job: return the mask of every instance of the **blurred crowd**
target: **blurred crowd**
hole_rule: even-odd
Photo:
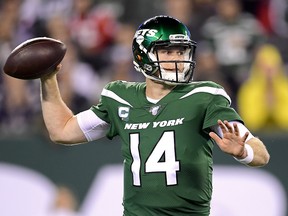
[[[64,100],[72,109],[76,113],[86,109],[98,102],[101,90],[107,82],[113,80],[144,81],[144,76],[133,70],[131,46],[133,36],[139,24],[151,16],[162,14],[170,15],[180,20],[188,26],[194,40],[198,42],[197,55],[197,63],[194,80],[211,80],[221,84],[232,98],[232,106],[238,110],[249,128],[255,132],[288,130],[288,73],[287,69],[288,57],[288,21],[286,0],[152,0],[148,5],[147,0],[49,0],[0,0],[0,63],[1,69],[11,51],[22,42],[33,37],[51,37],[63,41],[68,49],[62,64],[62,69],[58,76],[61,92]],[[39,93],[39,80],[24,81],[15,79],[1,73],[0,80],[0,135],[21,135],[29,133],[45,133],[41,113]]]

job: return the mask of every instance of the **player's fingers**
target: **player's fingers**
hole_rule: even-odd
[[[233,123],[233,126],[236,137],[237,136],[241,135],[240,134],[239,129],[237,123]]]
[[[55,68],[55,72],[59,72],[61,70],[62,66],[62,64],[61,64],[57,65],[57,67]]]
[[[234,132],[234,130],[230,123],[226,120],[224,120],[224,123],[229,132],[232,133]]]
[[[49,79],[54,76],[61,70],[62,66],[61,62],[59,65],[58,65],[53,69],[54,71],[46,75],[41,77],[40,79],[43,81]]]
[[[220,128],[222,131],[224,133],[228,132],[228,129],[225,125],[221,120],[218,120],[218,124],[220,127]]]
[[[249,132],[246,132],[242,138],[243,142],[245,143],[249,135]]]
[[[215,140],[216,143],[218,143],[222,140],[221,139],[215,132],[210,132],[209,135],[213,140]]]

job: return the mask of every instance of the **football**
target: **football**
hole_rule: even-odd
[[[3,70],[6,74],[15,78],[26,80],[35,79],[39,78],[48,74],[54,71],[56,67],[60,64],[64,57],[67,49],[65,44],[58,40],[52,38],[44,37],[37,37],[25,41],[19,45],[11,52],[6,61],[4,65]]]

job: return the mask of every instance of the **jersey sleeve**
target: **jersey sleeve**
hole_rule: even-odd
[[[115,128],[112,120],[111,117],[113,117],[112,113],[111,115],[111,108],[107,99],[103,94],[103,92],[110,89],[112,84],[114,83],[108,83],[104,88],[101,94],[101,96],[98,104],[91,107],[90,109],[101,119],[109,124],[109,128],[108,128],[106,136],[107,138],[111,139],[115,136],[118,135]]]
[[[203,129],[206,129],[211,127],[217,124],[217,120],[238,121],[242,123],[244,123],[242,119],[239,115],[230,105],[230,101],[223,95],[213,95],[211,100],[206,109],[206,112],[203,125]]]

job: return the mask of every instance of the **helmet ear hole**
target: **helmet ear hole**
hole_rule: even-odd
[[[142,61],[143,58],[138,54],[137,53],[136,58],[138,61]]]

